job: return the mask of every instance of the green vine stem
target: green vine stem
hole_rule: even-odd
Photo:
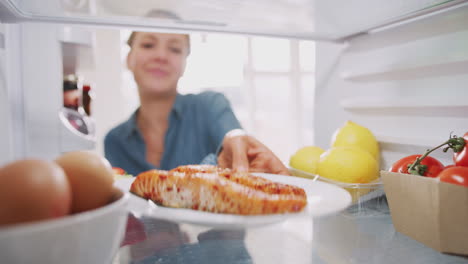
[[[428,156],[429,154],[445,145],[447,145],[447,147],[443,149],[443,153],[448,151],[448,149],[453,149],[454,152],[458,152],[462,151],[465,146],[465,143],[464,138],[455,136],[451,136],[450,139],[443,143],[431,149],[429,149],[420,157],[415,160],[415,162],[410,165],[408,169],[408,172],[412,174],[419,175],[423,175],[426,170],[427,170],[427,166],[422,164],[421,165],[422,160]]]

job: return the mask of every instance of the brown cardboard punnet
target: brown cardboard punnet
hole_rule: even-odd
[[[413,175],[396,173],[381,171],[381,173],[394,227],[397,231],[406,235],[438,251],[448,253],[468,255],[468,188],[463,186],[438,181],[437,179]]]

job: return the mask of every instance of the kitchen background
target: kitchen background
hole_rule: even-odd
[[[188,59],[186,71],[179,84],[179,93],[196,93],[206,90],[215,90],[223,93],[229,98],[236,115],[245,129],[266,144],[286,163],[290,156],[301,146],[313,143],[313,119],[315,56],[315,43],[311,41],[304,41],[262,37],[208,33],[191,33],[191,54]],[[77,70],[78,74],[94,83],[93,116],[96,122],[96,151],[103,152],[103,138],[106,132],[118,123],[127,119],[139,104],[137,90],[131,73],[126,67],[125,60],[129,49],[126,44],[130,31],[126,30],[107,30],[99,29],[94,31],[95,39],[93,51],[95,71]]]

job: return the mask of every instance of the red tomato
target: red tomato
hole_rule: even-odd
[[[436,159],[429,156],[427,156],[420,163],[420,167],[415,169],[420,171],[419,175],[430,177],[436,177],[444,169],[444,165]],[[412,155],[403,158],[394,163],[390,169],[391,172],[395,172],[409,174],[408,170],[409,166],[415,162],[417,158],[421,157],[423,155]]]
[[[454,152],[453,159],[454,162],[456,166],[459,166],[468,167],[468,132],[464,134],[463,138],[465,141],[465,145],[462,151],[458,152]]]
[[[468,167],[467,167],[455,166],[457,167],[452,167],[445,169],[440,173],[438,177],[440,181],[454,184],[461,185],[467,187],[468,187]]]
[[[455,165],[451,164],[446,166],[445,166],[444,170],[452,167],[455,167]]]
[[[117,167],[113,167],[112,169],[115,174],[122,175],[126,175],[125,169],[124,171],[122,168]]]

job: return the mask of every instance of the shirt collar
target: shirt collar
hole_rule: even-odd
[[[136,109],[130,117],[125,123],[124,128],[125,126],[125,134],[128,138],[129,137],[135,132],[139,132],[139,130],[137,124],[137,112],[139,111],[139,107],[138,109]]]
[[[182,116],[184,103],[184,96],[178,93],[177,94],[172,110],[172,112],[174,112],[176,116],[176,117],[180,119]]]
[[[125,133],[127,137],[129,137],[134,133],[140,132],[138,128],[137,121],[137,114],[139,110],[139,108],[137,108],[130,117],[125,123]],[[184,105],[184,96],[178,93],[177,94],[177,95],[173,106],[170,114],[174,113],[176,118],[180,119],[182,117]]]

